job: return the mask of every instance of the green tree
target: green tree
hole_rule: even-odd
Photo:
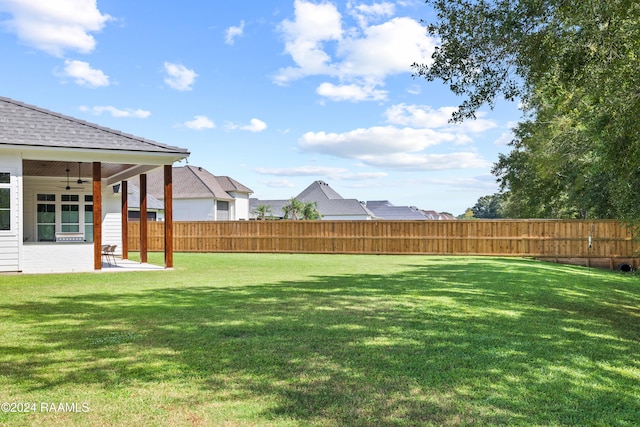
[[[524,108],[523,122],[517,127],[511,153],[500,158],[494,170],[509,198],[506,209],[521,216],[582,217],[617,217],[631,221],[640,221],[640,122],[640,24],[640,3],[630,0],[427,0],[436,10],[436,19],[428,24],[429,33],[438,37],[441,43],[429,64],[414,64],[415,75],[431,80],[442,79],[463,101],[452,119],[458,121],[474,117],[479,108],[485,105],[492,107],[500,97],[520,101]]]
[[[284,215],[284,219],[296,220],[300,219],[304,210],[304,203],[300,201],[295,198],[291,198],[287,204],[282,208]]]
[[[317,211],[317,202],[313,201],[303,202],[302,218],[306,220],[318,220],[322,218],[321,214]]]
[[[260,204],[260,205],[256,207],[253,211],[253,212],[257,217],[258,220],[264,220],[271,216],[272,214],[272,210],[271,212],[272,207],[269,205],[264,204]]]
[[[476,203],[471,209],[473,213],[473,218],[484,219],[492,219],[503,218],[502,209],[502,203],[503,195],[499,192],[494,194],[480,197]]]

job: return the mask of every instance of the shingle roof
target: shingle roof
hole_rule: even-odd
[[[225,190],[251,193],[252,191],[245,186],[234,180],[228,177],[217,177],[200,167],[190,166],[176,167],[172,168],[173,180],[173,199],[180,199],[214,198],[220,200],[234,200],[233,196]],[[148,192],[156,197],[160,199],[164,199],[164,174],[162,169],[157,169],[148,174],[147,184]]]
[[[421,220],[432,219],[425,215],[422,211],[415,207],[405,206],[396,206],[386,200],[381,201],[366,201],[366,207],[378,217],[381,219],[390,220]]]
[[[326,182],[318,180],[319,181],[315,181],[298,195],[295,199],[302,201],[316,201],[334,199],[343,199],[343,197],[330,187]]]
[[[130,208],[140,208],[140,190],[137,186],[133,184],[128,184],[128,194],[127,203]],[[148,193],[147,198],[147,208],[153,210],[164,210],[164,203],[160,201],[152,195]],[[118,187],[118,191],[121,191],[121,187]]]
[[[364,206],[357,199],[331,199],[325,200],[317,201],[317,210],[324,216],[342,216],[363,215],[372,217],[376,216]]]
[[[364,216],[375,217],[375,215],[356,199],[345,199],[326,183],[319,180],[314,182],[294,198],[303,202],[316,202],[318,212],[323,216]],[[250,213],[252,218],[257,217],[253,212],[256,207],[263,204],[271,206],[271,211],[273,216],[283,218],[282,207],[288,204],[290,200],[261,200],[254,198],[250,198]]]
[[[254,210],[261,205],[266,205],[270,207],[270,212],[269,216],[272,216],[276,218],[284,218],[284,213],[282,208],[289,203],[289,200],[260,200],[256,198],[249,198],[249,208],[250,218],[257,218],[259,215],[254,214]]]
[[[215,176],[218,182],[225,191],[230,192],[249,193],[253,193],[253,191],[247,187],[230,177],[226,176]]]
[[[67,148],[148,152],[188,155],[188,150],[164,144],[127,134],[91,123],[7,98],[0,96],[0,144],[43,147]]]

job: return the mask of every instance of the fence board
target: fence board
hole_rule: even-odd
[[[503,256],[523,256],[553,258],[635,258],[638,251],[638,244],[631,230],[618,221],[540,220],[474,220],[470,221],[220,221],[174,222],[174,248],[176,252],[290,252],[313,253],[485,255]],[[162,222],[149,222],[148,241],[149,251],[163,251],[163,230]],[[139,222],[129,222],[129,250],[139,250],[140,244]],[[592,238],[592,248],[588,246],[589,234]]]

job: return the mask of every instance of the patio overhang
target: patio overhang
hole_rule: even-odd
[[[0,169],[0,192],[3,197],[4,221],[0,230],[0,247],[12,248],[0,254],[0,271],[23,271],[25,245],[49,245],[56,242],[52,235],[59,232],[91,233],[93,237],[81,245],[94,244],[93,264],[95,271],[102,268],[101,258],[103,207],[103,196],[111,196],[110,204],[114,202],[115,192],[109,187],[137,176],[144,176],[155,168],[163,167],[168,176],[165,188],[171,191],[171,165],[190,156],[188,150],[149,140],[0,96]],[[110,205],[109,210],[120,214],[120,209]],[[126,227],[127,216],[125,211],[121,227]],[[80,242],[78,246],[65,252],[80,251]],[[172,210],[165,205],[165,218]],[[84,220],[74,221],[80,214],[84,215]],[[60,243],[60,251],[67,243]],[[165,255],[165,259],[172,260],[171,256]],[[74,222],[68,222],[71,216]]]

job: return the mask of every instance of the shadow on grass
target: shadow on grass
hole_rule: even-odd
[[[0,369],[28,391],[52,390],[67,384],[86,384],[109,388],[126,387],[134,383],[191,382],[210,399],[239,402],[257,396],[270,400],[261,415],[266,420],[286,419],[326,425],[519,424],[640,425],[640,385],[640,294],[637,282],[606,282],[601,275],[594,278],[585,271],[517,260],[480,260],[471,262],[410,265],[401,273],[388,275],[360,274],[316,277],[312,280],[221,288],[197,287],[171,288],[128,294],[96,294],[57,298],[51,302],[0,305],[0,310],[12,313],[5,319],[29,329],[30,343],[1,348]]]

